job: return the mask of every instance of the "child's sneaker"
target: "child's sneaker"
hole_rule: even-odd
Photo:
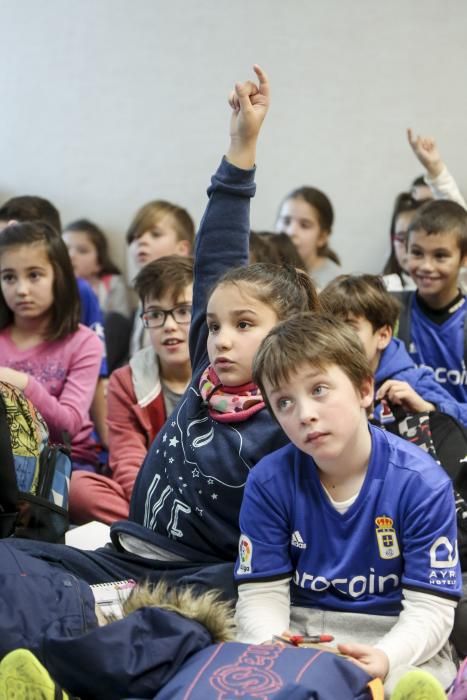
[[[467,700],[467,658],[465,658],[461,664],[455,679],[449,691],[448,696],[449,700]]]
[[[442,686],[434,676],[423,670],[419,669],[415,669],[403,675],[396,685],[391,696],[391,700],[446,700],[446,694]]]
[[[56,685],[45,668],[31,652],[25,649],[16,649],[5,656],[0,664],[0,698],[6,700],[69,700],[69,696]]]

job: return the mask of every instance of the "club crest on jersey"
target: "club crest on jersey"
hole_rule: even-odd
[[[252,572],[252,565],[251,567],[253,546],[251,541],[245,534],[241,534],[239,542],[239,565],[237,571],[237,575],[247,574]]]
[[[383,559],[393,559],[400,556],[400,551],[395,530],[393,527],[393,519],[387,516],[380,516],[375,519],[376,526],[376,535],[380,557]]]

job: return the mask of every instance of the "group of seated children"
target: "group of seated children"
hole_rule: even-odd
[[[458,293],[456,279],[465,256],[467,211],[449,201],[423,204],[408,228],[408,264],[418,291],[405,300],[410,320],[408,348],[392,336],[398,308],[378,277],[343,275],[325,287],[333,255],[327,246],[333,209],[307,223],[305,208],[326,200],[322,193],[292,192],[279,213],[284,228],[312,226],[321,251],[317,258],[296,242],[306,268],[250,261],[250,201],[255,192],[256,142],[269,105],[269,83],[260,66],[254,67],[259,82],[237,83],[231,95],[230,146],[208,188],[209,201],[195,240],[194,260],[173,255],[149,263],[136,277],[142,320],[152,344],[135,355],[130,365],[115,372],[109,382],[109,441],[112,476],[75,471],[71,489],[73,518],[99,517],[111,523],[112,545],[89,552],[57,544],[15,539],[0,543],[5,568],[2,580],[2,654],[23,646],[35,652],[13,651],[0,666],[0,687],[45,688],[43,697],[174,698],[362,698],[387,696],[397,700],[442,698],[456,673],[449,640],[462,587],[453,484],[445,470],[420,448],[382,428],[401,406],[408,414],[443,412],[465,425],[464,339],[465,298]],[[40,225],[10,223],[0,237],[1,288],[6,308],[3,334],[21,350],[68,342],[71,347],[82,326],[60,326],[53,301],[60,296],[60,277],[54,261],[65,245],[54,231]],[[129,578],[148,583],[125,618],[100,627],[89,585]],[[181,606],[165,588],[153,598],[152,585],[162,579],[202,595],[212,620],[199,616],[199,604]],[[237,601],[234,631],[230,620],[223,634],[211,625],[218,611],[211,588]],[[325,634],[335,637],[340,658],[319,649],[288,649],[298,638]],[[21,370],[5,368],[5,378],[30,393],[36,390],[26,366]],[[10,604],[31,585],[35,609],[25,616]],[[467,687],[459,677],[449,697],[467,699]],[[315,268],[323,272],[321,296],[306,270]],[[27,244],[14,236],[25,228],[35,233]],[[93,383],[98,376],[100,356],[95,342]],[[425,352],[425,339],[436,339],[435,348]],[[418,366],[431,361],[437,372]],[[234,632],[237,643],[223,643]]]

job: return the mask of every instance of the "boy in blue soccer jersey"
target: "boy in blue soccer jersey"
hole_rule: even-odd
[[[374,677],[383,677],[388,694],[407,666],[424,666],[446,686],[456,673],[447,642],[453,623],[455,607],[462,591],[456,539],[456,521],[452,484],[441,468],[418,447],[368,424],[367,413],[373,402],[373,375],[362,347],[347,324],[326,315],[302,314],[277,325],[264,340],[254,360],[254,378],[268,399],[269,407],[292,443],[263,458],[249,474],[241,510],[239,555],[235,569],[239,592],[236,616],[240,641],[262,643],[289,629],[304,634],[329,633],[335,636],[341,650]]]
[[[401,315],[399,335],[405,342],[410,355],[417,365],[426,365],[434,369],[436,379],[458,402],[467,403],[467,373],[465,363],[465,326],[466,307],[465,298],[459,287],[458,279],[461,268],[467,263],[467,211],[457,203],[450,201],[431,201],[421,207],[409,227],[407,236],[408,268],[418,290],[404,294],[401,299],[407,311]]]

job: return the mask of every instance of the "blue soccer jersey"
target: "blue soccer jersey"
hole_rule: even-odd
[[[450,317],[441,324],[437,324],[423,313],[414,294],[411,305],[411,336],[408,351],[413,360],[418,366],[423,365],[430,367],[434,370],[435,379],[459,402],[463,403],[467,402],[467,373],[464,360],[464,327],[466,311],[467,311],[464,297]]]
[[[293,605],[341,611],[394,615],[400,613],[402,587],[455,599],[461,596],[461,574],[458,560],[456,520],[452,483],[440,466],[419,448],[377,428],[371,426],[372,450],[368,471],[357,499],[343,515],[334,508],[322,487],[314,460],[291,444],[262,459],[249,475],[241,508],[239,554],[235,569],[237,583],[276,579],[292,576],[291,601]]]

